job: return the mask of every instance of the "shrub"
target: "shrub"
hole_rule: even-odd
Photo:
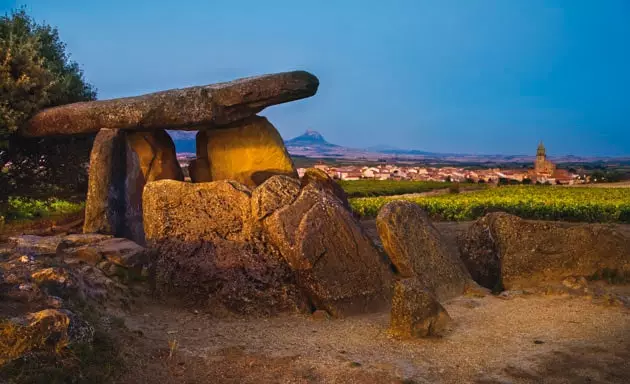
[[[86,167],[92,140],[92,136],[82,137],[27,139],[19,137],[16,132],[26,121],[41,109],[73,102],[94,100],[97,92],[84,79],[78,64],[70,59],[65,44],[60,40],[57,29],[45,24],[38,24],[22,9],[0,17],[0,204],[5,203],[9,195],[16,192],[49,194],[61,191],[84,191],[86,187]]]

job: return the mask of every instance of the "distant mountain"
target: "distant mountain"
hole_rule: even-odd
[[[285,145],[289,147],[340,147],[326,141],[322,135],[318,132],[313,130],[305,130],[307,131],[303,134],[287,141],[285,141]]]
[[[318,132],[312,130],[308,130],[303,134],[284,142],[290,155],[311,158],[330,158],[362,161],[366,160],[375,161],[419,161],[443,163],[480,163],[489,164],[512,163],[531,163],[534,159],[534,155],[490,155],[472,154],[438,153],[412,149],[402,149],[385,145],[374,146],[366,149],[344,147],[330,143]],[[172,137],[175,144],[177,153],[193,157],[196,150],[196,131],[168,131]],[[565,155],[567,156],[550,156],[551,160],[557,163],[577,162],[610,161],[618,161],[629,162],[630,158],[583,157],[584,156]]]

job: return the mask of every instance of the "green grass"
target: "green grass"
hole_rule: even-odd
[[[388,196],[413,193],[419,193],[448,188],[454,185],[455,183],[431,181],[411,181],[403,180],[399,181],[391,180],[358,180],[354,181],[338,181],[349,197],[365,197]],[[462,186],[477,188],[481,188],[481,185],[473,184],[462,184]]]
[[[6,221],[29,220],[67,214],[76,213],[84,208],[84,203],[54,198],[44,199],[38,199],[22,197],[10,197],[6,206],[0,212],[0,216],[5,218]]]
[[[476,219],[489,212],[502,211],[514,214],[524,218],[550,220],[582,221],[587,222],[621,222],[630,223],[630,188],[609,189],[605,188],[576,188],[541,186],[505,186],[468,193],[417,197],[406,199],[414,202],[427,211],[430,216],[436,219],[459,221]],[[356,198],[349,200],[353,210],[362,216],[375,217],[382,206],[392,200],[382,197]]]

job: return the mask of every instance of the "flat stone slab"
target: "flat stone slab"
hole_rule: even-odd
[[[206,129],[225,125],[251,116],[269,106],[309,97],[315,94],[319,85],[317,77],[305,71],[294,71],[240,79],[230,82],[163,91],[134,97],[76,103],[43,110],[32,118],[21,130],[22,135],[32,137],[94,133],[103,128],[134,130],[175,129],[186,130],[197,130],[202,126]]]

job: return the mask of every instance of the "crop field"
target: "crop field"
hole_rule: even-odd
[[[349,197],[364,197],[387,196],[414,193],[419,193],[448,188],[453,185],[452,183],[435,181],[414,181],[402,180],[398,181],[394,180],[357,180],[355,181],[338,181]]]
[[[502,211],[514,214],[524,218],[550,220],[583,221],[588,222],[621,222],[630,223],[630,188],[621,188],[611,189],[594,187],[590,188],[573,188],[549,186],[505,186],[467,193],[406,198],[424,208],[432,218],[452,221],[473,220],[489,212]],[[392,200],[382,197],[354,198],[350,200],[353,210],[361,216],[374,217],[382,206]]]

